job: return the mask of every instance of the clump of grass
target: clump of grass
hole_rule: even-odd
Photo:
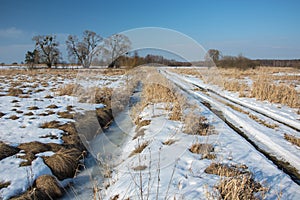
[[[54,104],[50,104],[52,105],[47,106],[47,108],[54,109],[58,108],[58,106]]]
[[[135,171],[142,171],[146,169],[148,167],[145,165],[141,165],[131,168]]]
[[[5,114],[6,113],[0,112],[0,118],[2,118]]]
[[[4,188],[6,188],[12,183],[8,182],[0,182],[0,190]]]
[[[130,157],[140,153],[148,146],[149,142],[147,141],[143,142],[142,144],[138,144],[134,150],[133,150],[129,156]]]
[[[52,95],[47,95],[43,98],[49,99],[54,98]]]
[[[79,160],[81,159],[82,153],[78,150],[74,148],[70,149],[62,149],[53,155],[49,157],[45,157],[44,159],[45,163],[51,170],[54,175],[60,180],[62,180],[68,178],[73,178],[76,172],[77,166],[78,168]]]
[[[216,155],[211,152],[214,152],[214,148],[211,144],[201,143],[195,142],[197,143],[195,143],[191,146],[189,150],[193,153],[198,154],[202,154],[202,159],[215,159],[216,157]]]
[[[10,89],[9,87],[8,94],[6,95],[11,96],[18,96],[23,94],[23,90],[19,88],[15,88],[11,87]]]
[[[289,134],[284,134],[284,138],[288,141],[297,146],[300,147],[300,138],[297,137]]]
[[[10,102],[12,103],[16,103],[20,101],[16,99],[15,99]]]
[[[32,112],[28,112],[23,115],[27,116],[31,116],[35,114]]]
[[[19,149],[15,147],[10,146],[1,141],[0,142],[0,160],[1,160],[7,157],[14,155],[19,152]]]
[[[16,120],[20,118],[16,115],[13,115],[9,117],[9,119],[14,120]]]
[[[205,136],[210,135],[214,133],[213,128],[213,127],[209,125],[206,118],[204,116],[200,116],[197,114],[193,112],[188,113],[184,119],[184,124],[185,124],[184,128],[184,132],[187,134],[194,135],[198,135]]]
[[[36,106],[32,106],[30,107],[26,108],[29,110],[38,110],[40,108]]]
[[[40,125],[39,127],[42,128],[58,128],[60,126],[60,122],[55,120],[54,121],[46,122]]]
[[[82,93],[79,91],[83,91],[83,89],[81,85],[79,84],[68,84],[64,86],[57,89],[57,92],[59,96],[67,95],[70,96],[77,93]]]
[[[43,176],[39,176],[35,181],[35,184],[34,184],[37,189],[44,193],[48,196],[51,198],[49,199],[55,199],[62,196],[63,195],[63,191],[55,177],[54,177],[50,175],[41,175]]]
[[[221,176],[231,177],[238,176],[244,174],[250,174],[248,170],[247,171],[248,167],[244,165],[237,166],[239,165],[229,165],[218,163],[212,163],[205,169],[205,173],[211,174],[215,174]]]
[[[57,116],[58,114],[61,118],[65,118],[72,119],[74,118],[74,114],[67,112],[69,111],[65,111],[63,112],[57,112]]]
[[[217,186],[217,188],[220,193],[220,194],[224,200],[235,199],[245,199],[254,200],[259,199],[261,198],[257,198],[257,193],[261,191],[265,191],[266,189],[262,187],[259,183],[255,182],[251,176],[249,175],[241,175],[243,176],[239,176],[227,178],[223,178]]]
[[[174,144],[177,140],[173,139],[169,139],[165,141],[161,144],[166,145],[170,145]]]

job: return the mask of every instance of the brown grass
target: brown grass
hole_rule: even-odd
[[[216,157],[216,155],[211,152],[214,152],[214,148],[211,144],[201,143],[197,143],[199,142],[195,143],[194,143],[189,150],[193,153],[198,154],[202,154],[202,159],[215,159]]]
[[[165,141],[161,144],[166,145],[170,145],[174,144],[177,140],[173,139],[169,139]]]
[[[289,134],[284,134],[284,138],[288,141],[297,146],[300,147],[300,138]]]
[[[1,141],[0,142],[0,160],[1,160],[7,157],[14,155],[20,151],[18,148],[10,146]]]
[[[273,103],[278,103],[282,104],[287,105],[293,108],[298,108],[300,105],[300,99],[295,88],[284,84],[275,84],[271,83],[265,79],[266,77],[258,79],[254,82],[252,87],[250,96],[263,101],[266,100]]]
[[[47,106],[47,108],[54,109],[58,108],[58,106],[54,104],[50,104],[52,105]]]
[[[60,122],[58,121],[53,120],[55,121],[46,122],[40,125],[40,128],[58,128],[60,126]]]
[[[68,84],[64,86],[63,86],[59,88],[58,88],[56,92],[57,92],[59,96],[68,95],[70,96],[75,94],[76,93],[81,93],[79,92],[84,90],[83,89],[81,85],[77,84]]]
[[[62,149],[53,155],[49,157],[45,157],[44,159],[45,163],[51,170],[54,175],[60,180],[62,180],[68,178],[73,178],[75,174],[78,167],[79,161],[81,159],[82,153],[78,150],[74,148],[70,149]]]
[[[52,95],[47,95],[43,98],[49,99],[54,98]]]
[[[73,114],[68,111],[63,111],[65,112],[57,112],[57,116],[58,114],[60,118],[74,119],[72,118],[74,118],[74,114]]]
[[[36,106],[31,106],[26,109],[31,110],[38,110],[40,108]]]
[[[9,119],[14,120],[20,119],[19,118],[19,117],[15,115],[13,115],[9,117]]]
[[[63,195],[63,191],[55,177],[54,177],[50,175],[41,175],[43,176],[39,176],[35,181],[35,186],[36,188],[44,193],[51,198],[57,198],[62,196]]]
[[[12,183],[8,182],[0,182],[0,190],[4,188],[6,188]]]
[[[19,88],[9,88],[8,93],[7,95],[10,96],[18,96],[23,94],[23,90]]]
[[[209,125],[206,118],[204,116],[200,116],[197,114],[193,112],[188,113],[184,119],[184,125],[185,123],[184,131],[186,134],[195,135],[207,136],[208,135],[214,134],[213,127]]]
[[[149,142],[147,141],[143,142],[142,144],[138,144],[134,150],[133,150],[129,156],[130,157],[140,153],[148,146]]]
[[[28,112],[23,115],[27,116],[31,116],[35,114],[32,112]]]
[[[146,169],[148,167],[145,165],[141,165],[131,168],[135,171],[142,171]]]
[[[6,113],[0,112],[0,118],[2,118],[5,114]]]
[[[224,200],[235,199],[239,199],[256,200],[261,199],[257,197],[257,193],[261,191],[265,191],[266,189],[262,187],[259,183],[255,182],[251,176],[249,175],[243,175],[241,176],[226,178],[221,179],[220,183],[217,186],[218,191],[219,189],[220,194]]]
[[[205,173],[211,174],[215,174],[221,176],[231,177],[238,176],[244,174],[249,174],[249,171],[247,171],[247,166],[243,165],[240,166],[236,165],[229,165],[218,163],[212,163],[205,169]]]

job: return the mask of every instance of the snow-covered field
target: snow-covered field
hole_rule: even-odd
[[[130,109],[123,111],[129,115],[121,115],[122,121],[127,116],[133,125],[129,126],[127,121],[123,121],[118,126],[126,126],[125,135],[118,139],[121,130],[111,130],[110,135],[103,146],[106,150],[107,165],[96,155],[100,162],[102,174],[95,175],[93,179],[100,179],[103,184],[96,187],[93,183],[76,187],[66,193],[75,192],[68,197],[83,199],[89,198],[102,199],[217,199],[225,194],[220,194],[222,184],[231,183],[231,189],[238,188],[242,184],[252,187],[255,197],[262,199],[300,199],[299,181],[300,167],[300,147],[285,139],[286,133],[300,139],[300,117],[297,108],[291,108],[287,106],[260,101],[253,98],[239,97],[238,93],[226,91],[215,85],[208,84],[195,76],[177,72],[171,68],[160,67],[157,74],[166,78],[178,93],[185,97],[190,107],[181,106],[181,112],[185,113],[193,111],[194,115],[190,123],[197,121],[201,116],[205,121],[204,125],[211,128],[207,134],[187,134],[188,120],[183,119],[179,120],[172,119],[172,104],[163,101],[149,102],[134,116],[130,116]],[[33,75],[20,73],[7,75],[3,72],[1,76],[1,98],[0,112],[4,114],[0,119],[1,128],[0,141],[12,146],[16,147],[20,144],[33,141],[62,144],[63,131],[58,129],[39,128],[45,122],[56,120],[63,124],[75,120],[60,117],[59,112],[81,113],[103,106],[100,104],[80,103],[80,98],[69,95],[60,96],[58,88],[71,83],[79,83],[85,88],[90,88],[94,86],[115,88],[124,86],[121,75],[107,75],[103,74],[92,78],[90,74],[85,72],[55,75],[48,76],[40,73]],[[26,191],[37,177],[43,174],[53,174],[43,160],[43,156],[51,156],[56,152],[48,151],[37,154],[30,166],[19,166],[24,160],[19,157],[25,153],[21,151],[16,154],[5,158],[0,161],[0,183],[10,183],[5,187],[1,188],[0,197],[6,199]],[[22,89],[23,93],[16,96],[8,96],[11,87]],[[99,149],[101,144],[95,144],[103,139],[94,138],[91,144]],[[73,180],[67,179],[60,182],[63,186]],[[198,154],[193,150],[196,145],[201,145]],[[74,180],[75,184],[80,179],[80,174]],[[49,108],[48,105],[56,105],[56,108]],[[31,111],[33,115],[24,115]],[[20,98],[26,94],[30,97]],[[214,171],[213,166],[219,166]],[[231,170],[223,172],[224,168]],[[250,191],[245,189],[238,192]],[[32,110],[33,105],[38,108]],[[83,171],[82,176],[87,176]],[[50,96],[54,98],[44,98]]]

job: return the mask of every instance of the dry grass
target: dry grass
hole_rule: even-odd
[[[289,134],[284,134],[284,138],[288,141],[297,146],[300,147],[300,138]]]
[[[135,171],[142,171],[146,169],[148,167],[145,165],[141,165],[131,168]]]
[[[147,141],[143,142],[142,144],[138,144],[134,150],[133,150],[129,156],[130,157],[140,153],[148,146],[149,142]]]
[[[73,148],[71,149],[62,149],[53,155],[49,157],[45,157],[44,159],[45,163],[51,170],[54,175],[60,180],[62,180],[68,178],[73,178],[75,174],[78,167],[79,161],[81,159],[82,153],[78,150]]]
[[[73,84],[68,84],[57,89],[56,91],[59,96],[67,95],[70,96],[74,96],[75,94],[79,94],[83,92],[84,91],[83,87],[79,84],[75,84],[71,83]]]
[[[19,88],[9,88],[8,93],[7,95],[10,96],[18,96],[23,94],[23,90]]]
[[[300,100],[299,95],[295,89],[296,88],[283,84],[275,84],[271,83],[264,78],[260,78],[253,83],[250,96],[263,101],[266,100],[273,103],[278,103],[282,104],[287,105],[293,108],[298,108],[300,105]]]
[[[193,153],[198,154],[202,154],[202,159],[215,159],[216,157],[216,155],[211,152],[214,152],[214,148],[211,144],[201,143],[196,142],[196,143],[193,144],[189,150]]]
[[[27,116],[31,116],[35,114],[32,112],[28,112],[23,115]]]
[[[210,135],[215,133],[212,126],[210,126],[207,120],[204,116],[200,116],[194,112],[189,112],[184,119],[184,125],[185,123],[184,132],[187,134],[194,135],[198,135],[205,136]]]
[[[50,105],[46,107],[52,109],[60,108],[57,106],[58,105],[52,104]]]
[[[266,189],[262,187],[259,183],[255,182],[251,176],[249,175],[243,175],[241,176],[226,178],[221,179],[220,183],[217,186],[218,191],[219,189],[220,194],[224,200],[235,199],[239,199],[256,200],[261,199],[257,197],[257,193],[260,192],[264,192]]]
[[[31,106],[26,109],[31,110],[36,110],[41,109],[39,107],[35,106]]]
[[[58,128],[60,126],[60,122],[58,121],[57,121],[53,120],[55,121],[46,122],[40,125],[39,127],[42,128]]]
[[[35,186],[36,188],[44,193],[52,199],[54,199],[62,196],[63,195],[63,191],[55,177],[54,177],[50,175],[41,175],[43,176],[39,176],[35,181]]]
[[[20,118],[16,115],[13,115],[9,117],[9,119],[14,120],[16,120]]]
[[[182,69],[172,69],[173,72],[196,76],[201,79],[206,83],[216,85],[226,90],[235,92],[239,92],[240,97],[252,97],[256,98],[260,100],[266,100],[273,103],[280,103],[289,106],[293,108],[299,108],[300,104],[299,99],[299,91],[297,92],[294,87],[300,84],[299,69],[284,67],[256,67],[258,68],[244,70],[232,68],[231,69],[219,68],[212,68],[208,69],[204,68]],[[247,78],[253,81],[253,84],[248,85],[244,82]],[[287,74],[289,75],[280,75],[280,73]]]
[[[6,113],[0,112],[0,118],[2,118],[5,114]]]
[[[174,144],[177,140],[173,139],[169,139],[165,141],[164,140],[163,145],[170,145]]]
[[[1,160],[7,157],[14,155],[19,152],[19,149],[15,147],[10,146],[1,141],[0,142],[0,160]]]
[[[8,182],[0,182],[0,190],[4,188],[6,188],[12,183]]]
[[[74,119],[74,114],[73,114],[68,111],[63,111],[65,112],[57,112],[57,116],[58,114],[60,118]]]
[[[218,163],[211,163],[210,166],[209,166],[205,169],[205,173],[211,174],[215,174],[221,176],[231,177],[238,176],[244,174],[249,174],[249,172],[247,166],[243,165],[229,165]]]

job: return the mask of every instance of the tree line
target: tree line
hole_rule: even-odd
[[[300,68],[300,59],[288,60],[266,59],[250,59],[246,57],[241,55],[241,54],[237,56],[223,56],[221,52],[219,50],[215,49],[209,49],[205,57],[205,61],[200,63],[200,65],[206,66],[210,66],[214,65],[218,67],[227,68],[238,68],[243,69],[254,68],[257,66],[261,66],[280,67],[291,67]]]
[[[98,34],[89,30],[85,30],[80,38],[75,35],[69,35],[66,41],[66,45],[69,59],[71,63],[81,65],[85,68],[89,68],[93,61],[94,57],[101,55],[106,63],[113,63],[113,61],[121,55],[127,52],[131,48],[131,43],[128,37],[124,35],[120,34],[116,34],[104,39]],[[59,43],[56,39],[56,35],[39,35],[32,38],[35,43],[35,47],[33,51],[28,51],[25,56],[25,62],[29,68],[33,68],[37,64],[46,64],[48,68],[49,68],[60,63],[62,58],[61,55],[62,55],[59,49]]]

